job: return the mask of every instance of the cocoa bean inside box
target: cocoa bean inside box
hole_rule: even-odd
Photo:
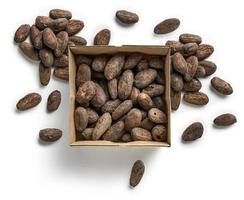
[[[69,103],[69,138],[70,146],[120,146],[151,147],[155,146],[162,147],[169,147],[171,142],[170,137],[170,113],[171,108],[170,101],[170,49],[165,46],[158,46],[126,45],[124,46],[83,46],[69,47],[69,90],[70,94]],[[77,84],[77,71],[81,62],[87,64],[92,69],[92,62],[96,57],[106,55],[108,59],[106,62],[117,54],[119,58],[124,56],[125,64],[130,55],[136,55],[138,54],[142,54],[141,65],[138,65],[131,70],[133,73],[133,86],[138,86],[141,94],[141,98],[144,98],[142,90],[147,90],[141,83],[136,83],[135,78],[136,74],[143,68],[143,60],[150,61],[149,69],[157,70],[158,72],[154,82],[159,85],[163,85],[164,91],[162,95],[158,96],[162,98],[164,104],[162,110],[165,115],[163,118],[163,123],[159,122],[153,125],[163,125],[165,128],[163,138],[157,137],[157,129],[152,137],[152,130],[149,131],[151,135],[148,135],[148,131],[144,131],[144,129],[140,129],[141,125],[142,124],[135,126],[140,128],[129,129],[131,124],[127,121],[127,125],[126,129],[121,136],[113,136],[113,131],[119,129],[123,123],[129,111],[121,115],[117,113],[111,113],[110,118],[110,125],[106,125],[102,127],[103,131],[93,131],[92,137],[88,136],[88,138],[84,137],[87,133],[89,136],[89,131],[85,134],[81,131],[77,131],[77,129],[84,130],[84,125],[80,124],[77,128],[77,123],[75,123],[75,114],[82,118],[82,112],[88,108],[96,111],[100,118],[102,115],[105,119],[109,116],[103,114],[101,105],[96,106],[94,107],[91,102],[96,100],[90,100],[89,93],[86,97],[80,96],[81,100],[88,99],[90,105],[81,103],[83,102],[78,99],[78,103],[76,96],[80,86],[85,83]],[[98,72],[91,70],[91,81],[103,88],[103,84],[107,84],[109,79],[113,78],[114,74],[111,75],[110,70],[107,68],[107,73],[103,72]],[[157,111],[156,106],[158,98],[154,100],[152,108],[147,108],[148,105],[139,104],[133,101],[132,108],[138,109],[142,110],[142,116],[146,114],[148,118],[149,112],[150,111],[151,121]],[[126,87],[122,91],[120,88],[120,94],[118,98],[120,102],[125,102],[125,106],[124,107],[130,106],[130,102],[125,100],[130,100]],[[158,66],[151,67],[158,64],[153,59],[158,57],[162,60],[164,66],[160,69],[154,69]],[[123,69],[116,76],[119,81],[126,70],[123,64]],[[97,122],[85,125],[88,129],[90,127],[95,128]],[[106,101],[114,99],[113,94],[109,93]],[[143,114],[143,107],[147,110]],[[125,83],[130,75],[126,76]],[[108,130],[106,126],[113,127]],[[160,80],[156,82],[156,79],[162,79],[160,82]],[[113,85],[113,81],[109,84]],[[99,105],[99,98],[97,102]],[[158,118],[154,120],[157,122]],[[102,132],[106,129],[105,133]],[[86,59],[88,58],[93,60]]]

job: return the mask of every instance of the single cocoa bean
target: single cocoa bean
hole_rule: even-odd
[[[90,67],[86,64],[80,64],[77,71],[76,76],[76,86],[77,88],[85,83],[86,81],[90,81],[91,79],[91,71]]]
[[[68,67],[61,68],[59,67],[57,68],[55,68],[54,71],[54,76],[60,79],[68,81],[69,79],[69,71]]]
[[[92,81],[88,81],[86,82],[81,86],[79,88],[76,94],[76,101],[81,104],[83,103],[87,103],[88,102],[95,96],[96,92],[96,86],[94,82]]]
[[[181,34],[179,37],[180,42],[185,44],[188,43],[195,43],[200,44],[202,42],[202,38],[199,36],[194,34],[184,33],[186,34]]]
[[[42,35],[43,41],[44,44],[51,49],[54,50],[57,48],[57,39],[55,35],[51,29],[49,28],[45,28]]]
[[[206,105],[209,101],[209,99],[207,95],[201,92],[188,92],[184,94],[183,98],[185,102],[196,105],[203,106],[201,105]]]
[[[36,106],[40,103],[42,99],[40,95],[37,93],[30,93],[24,96],[24,97],[20,99],[16,105],[16,108],[21,111],[24,111],[28,109],[32,108]]]
[[[48,95],[47,106],[47,110],[49,111],[53,111],[57,110],[61,102],[61,92],[57,90],[56,90],[52,92],[51,92],[49,96]]]
[[[74,115],[75,127],[77,131],[81,132],[87,127],[88,123],[88,117],[86,109],[82,107],[77,107],[75,110]]]
[[[30,33],[30,25],[28,24],[24,24],[22,25],[17,29],[15,33],[14,40],[17,44],[18,43],[22,42],[26,40]]]
[[[132,69],[137,66],[137,65],[143,57],[143,55],[139,53],[136,53],[129,55],[125,63],[124,69]]]
[[[134,77],[133,72],[130,70],[125,70],[122,74],[118,82],[118,97],[122,100],[123,100],[127,99],[130,95],[132,90]]]
[[[167,131],[165,127],[166,126],[160,125],[155,125],[157,126],[153,127],[152,132],[152,136],[153,140],[161,142],[165,142],[167,138]]]
[[[98,120],[94,129],[93,132],[92,136],[92,140],[99,140],[106,131],[111,127],[112,119],[110,113],[104,113]]]
[[[124,123],[123,121],[119,121],[114,124],[107,130],[103,136],[103,139],[108,141],[117,142],[118,142],[124,133],[123,131],[124,129]]]
[[[213,122],[214,122],[215,125],[220,126],[228,126],[232,125],[237,122],[237,121],[236,117],[232,114],[228,113],[220,115],[219,116],[215,118]]]
[[[49,15],[52,19],[56,19],[61,18],[71,19],[72,18],[72,14],[71,12],[67,10],[57,9],[52,9],[51,11],[50,9]]]
[[[112,99],[116,99],[118,95],[118,82],[116,78],[113,79],[109,81],[108,82],[108,90],[109,94]]]
[[[228,83],[222,79],[218,77],[215,77],[211,79],[211,84],[214,89],[218,92],[224,95],[231,95],[233,92],[232,86]]]
[[[209,57],[214,51],[214,47],[210,45],[206,44],[202,44],[200,45],[199,46],[197,52],[196,50],[196,55],[198,59],[198,60],[202,60]]]
[[[62,137],[62,131],[60,129],[52,128],[48,128],[40,130],[39,134],[39,138],[44,141],[47,142],[54,142],[58,140]]]
[[[131,100],[126,100],[124,101],[112,112],[112,116],[113,120],[117,120],[118,119],[124,115],[131,109],[133,105]]]
[[[74,35],[82,30],[84,26],[84,22],[80,20],[79,20],[71,19],[73,20],[69,20],[68,24],[65,30],[68,34],[70,36]]]
[[[167,122],[167,118],[164,112],[160,110],[157,108],[151,108],[148,113],[148,116],[151,121],[157,124],[167,123],[165,122]]]
[[[142,118],[142,114],[140,110],[136,108],[134,108],[130,110],[127,114],[125,118],[125,130],[129,131],[130,132],[133,128],[138,127],[140,126]]]
[[[140,88],[144,88],[146,87],[154,81],[157,75],[157,71],[153,69],[146,69],[144,70],[140,72],[139,72],[135,75],[134,84],[136,87],[142,89]]]
[[[199,122],[196,122],[192,124],[186,128],[182,135],[182,140],[185,141],[193,141],[198,139],[202,137],[204,129],[203,124]]]
[[[152,136],[150,132],[147,130],[142,128],[136,127],[137,128],[133,128],[131,132],[133,140],[136,141],[150,141],[152,140]]]
[[[154,105],[152,100],[150,96],[144,93],[140,93],[138,96],[137,100],[141,108],[142,108],[147,111],[153,107]]]
[[[124,66],[125,58],[126,57],[122,54],[117,54],[113,56],[107,63],[104,70],[104,74],[107,80],[111,80],[117,76],[121,71]]]
[[[96,35],[94,39],[94,45],[108,45],[111,37],[111,33],[109,29],[104,29],[100,31],[96,34]]]
[[[43,66],[45,65],[41,62],[40,61],[39,68],[39,77],[41,85],[45,86],[48,85],[49,82],[51,77],[51,68],[49,67]]]
[[[155,26],[154,31],[155,34],[165,34],[175,31],[180,25],[180,20],[176,18],[170,18],[168,19],[167,19],[161,22]]]
[[[121,22],[125,24],[134,24],[138,22],[139,20],[139,16],[135,13],[129,11],[123,10],[118,10],[116,13],[116,18]]]
[[[133,187],[137,186],[141,180],[143,176],[145,169],[144,163],[140,160],[137,160],[134,164],[131,171],[130,180],[130,185]]]

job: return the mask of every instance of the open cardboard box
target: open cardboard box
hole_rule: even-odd
[[[108,146],[141,147],[169,147],[171,143],[170,132],[171,134],[170,119],[171,110],[170,99],[170,48],[163,46],[156,46],[127,45],[123,46],[78,46],[69,48],[69,90],[70,94],[69,99],[69,138],[70,146]],[[126,54],[135,53],[140,53],[150,55],[160,55],[164,61],[164,69],[165,83],[165,92],[162,97],[164,99],[166,106],[166,110],[165,110],[168,120],[166,125],[167,131],[167,142],[147,141],[134,141],[126,143],[120,142],[112,142],[103,140],[93,141],[89,141],[85,140],[79,141],[76,140],[76,133],[74,121],[75,100],[76,88],[75,83],[75,79],[77,67],[75,61],[75,55],[81,54],[84,55],[89,55],[110,54],[112,55],[121,52]]]

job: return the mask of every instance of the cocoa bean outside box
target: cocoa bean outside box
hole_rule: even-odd
[[[170,147],[171,143],[171,137],[170,116],[171,112],[170,97],[170,49],[165,46],[154,46],[134,45],[112,46],[104,46],[77,46],[69,47],[69,142],[70,146],[109,146],[132,147]],[[117,53],[123,53],[127,55],[134,53],[141,53],[150,56],[162,56],[164,63],[163,73],[165,82],[164,87],[165,87],[165,91],[162,97],[165,103],[165,111],[164,111],[167,116],[167,122],[165,126],[167,130],[167,138],[166,142],[150,141],[142,141],[120,142],[114,142],[102,140],[92,141],[94,140],[77,140],[76,135],[75,125],[74,118],[75,105],[76,85],[75,81],[77,68],[75,61],[75,56],[78,55],[96,56],[102,54],[113,55]]]

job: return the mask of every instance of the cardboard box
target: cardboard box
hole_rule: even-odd
[[[170,97],[170,48],[163,46],[143,46],[131,45],[122,46],[118,47],[114,46],[79,46],[69,48],[69,90],[70,94],[69,101],[69,136],[70,146],[112,146],[133,147],[131,146],[138,147],[169,147],[171,143],[170,133],[170,116],[171,112]],[[164,69],[165,81],[165,92],[162,98],[163,98],[166,104],[166,113],[168,120],[166,125],[167,131],[167,142],[145,141],[135,141],[127,143],[117,142],[113,142],[101,140],[95,141],[90,141],[84,140],[80,141],[76,141],[76,133],[74,121],[75,99],[76,90],[75,83],[76,70],[77,68],[75,61],[75,55],[81,54],[84,55],[89,55],[110,54],[112,55],[121,52],[128,54],[133,53],[139,53],[151,55],[161,55],[164,59],[165,65]]]

